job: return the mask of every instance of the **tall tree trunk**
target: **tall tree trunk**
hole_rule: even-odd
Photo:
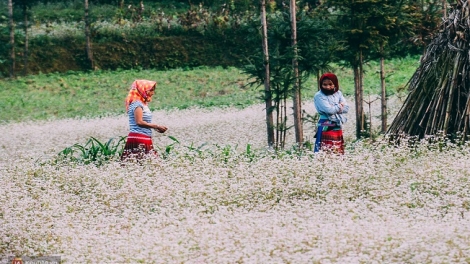
[[[15,75],[15,46],[15,37],[14,30],[13,11],[13,5],[12,0],[8,0],[8,8],[9,22],[10,42],[10,77],[14,77]]]
[[[291,31],[292,46],[294,50],[294,57],[292,61],[293,69],[294,84],[293,89],[293,100],[294,122],[295,134],[296,142],[300,148],[302,146],[303,136],[302,118],[301,113],[302,113],[301,108],[301,93],[299,83],[298,61],[297,38],[296,13],[296,4],[295,0],[290,0],[290,7]]]
[[[384,58],[382,54],[380,61],[380,70],[381,90],[381,125],[381,131],[382,133],[386,133],[387,129],[387,98],[385,80],[384,62]],[[381,50],[383,53],[383,45],[382,43]]]
[[[91,44],[90,28],[89,15],[89,9],[88,0],[85,0],[85,28],[86,44],[86,48],[87,56],[91,70],[94,70],[94,66],[93,55]]]
[[[270,85],[270,67],[269,56],[268,41],[267,32],[266,9],[266,0],[261,0],[261,12],[262,34],[262,44],[264,57],[265,77],[264,82],[265,96],[266,118],[267,132],[267,136],[268,146],[272,148],[274,141],[274,127],[273,114],[272,97]]]
[[[288,97],[286,93],[283,97],[283,107],[282,112],[283,110],[282,130],[282,135],[281,148],[284,149],[286,140],[287,128],[287,99]]]
[[[359,89],[360,86],[359,81],[359,69],[358,65],[353,65],[354,78],[355,94],[355,100],[356,120],[356,138],[360,139],[362,129],[361,128],[361,118],[360,106],[362,99],[360,98]]]
[[[276,132],[275,145],[275,149],[277,150],[279,149],[281,140],[280,139],[282,136],[281,129],[280,131],[281,125],[281,117],[282,111],[281,102],[283,101],[277,100],[275,102],[276,116]]]
[[[363,91],[363,72],[364,74],[363,67],[363,55],[362,50],[360,50],[359,57],[359,85],[360,101],[359,108],[360,106],[361,131],[365,131],[365,115],[363,105],[364,100]]]
[[[362,64],[362,52],[359,52],[359,56],[358,61],[353,67],[354,74],[355,92],[355,97],[356,119],[356,136],[358,139],[361,137],[362,133],[364,130],[364,122],[365,122],[363,106],[363,87]]]
[[[445,21],[447,18],[447,0],[442,0],[443,6],[443,17]]]
[[[24,49],[24,53],[23,57],[24,61],[23,75],[25,76],[28,75],[28,71],[29,51],[29,47],[28,28],[28,23],[29,25],[28,16],[28,7],[25,3],[23,6],[24,24],[24,34],[25,38]]]

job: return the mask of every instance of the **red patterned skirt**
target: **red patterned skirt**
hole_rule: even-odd
[[[320,141],[321,143],[321,149],[332,151],[333,153],[344,154],[344,143],[343,134],[342,130],[329,130],[331,131],[326,131],[322,132]]]
[[[135,133],[130,132],[128,136],[123,152],[121,156],[121,160],[125,160],[130,158],[135,159],[142,159],[148,157],[158,158],[158,153],[154,150],[152,141],[151,137],[143,134]]]

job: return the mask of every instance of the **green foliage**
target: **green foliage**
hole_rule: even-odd
[[[385,60],[385,71],[386,85],[389,95],[398,95],[403,96],[407,93],[405,89],[407,83],[419,65],[419,56],[408,56],[401,58],[393,58],[389,60]],[[365,95],[376,95],[380,94],[380,61],[375,60],[364,63],[364,81],[363,86]],[[338,77],[343,94],[350,96],[354,96],[354,76],[352,70],[340,65],[334,64],[330,66],[332,70]]]
[[[37,21],[42,23],[58,21],[71,22],[78,22],[82,20],[84,15],[83,0],[70,0],[66,1],[36,1],[39,2],[31,7]],[[138,5],[140,1],[123,1],[118,0],[106,1],[98,1],[89,0],[90,19],[95,20],[112,20],[113,18],[132,19],[135,15],[135,9]],[[142,11],[142,18],[147,19],[153,16],[158,12],[162,12],[173,15],[188,9],[190,7],[187,3],[179,1],[159,1],[155,2],[151,1],[144,1],[144,8]],[[120,5],[122,1],[124,5]]]
[[[253,10],[257,4],[247,0],[213,1],[186,1],[170,0],[166,1],[144,0],[144,8],[140,11],[140,0],[98,0],[100,1],[89,0],[90,15],[93,20],[111,20],[111,18],[118,20],[122,19],[135,20],[138,15],[144,20],[148,20],[162,13],[172,16],[176,16],[183,13],[192,8],[203,8],[213,12],[219,12],[222,10],[227,10],[233,12],[243,12],[249,10]],[[62,21],[73,22],[77,22],[83,19],[83,0],[75,0],[61,1],[49,0],[47,1],[37,1],[33,6],[33,11],[37,20],[43,22]]]
[[[183,36],[179,35],[170,37],[160,36],[150,27],[144,25],[134,28],[125,28],[116,31],[103,29],[97,30],[93,45],[94,61],[97,69],[107,70],[128,69],[153,69],[162,70],[180,68],[190,68],[202,66],[220,66],[227,67],[240,65],[240,61],[251,47],[242,45],[243,41],[240,36],[234,36],[234,33],[215,33],[204,36],[198,33],[190,32]],[[33,74],[74,71],[85,71],[89,68],[85,50],[85,39],[83,35],[75,36],[56,36],[40,35],[30,40],[29,47],[28,71]],[[0,65],[0,76],[8,76],[8,64]],[[16,65],[16,72],[21,72],[24,68],[23,60],[17,58]],[[8,58],[9,49],[0,47],[0,58]],[[22,46],[17,46],[18,50],[22,50]],[[17,45],[22,39],[18,38]]]
[[[297,41],[299,72],[300,76],[305,80],[312,74],[317,73],[328,68],[328,65],[336,60],[334,53],[338,48],[335,42],[329,41],[333,35],[331,27],[324,21],[317,17],[312,17],[304,11],[300,11],[298,15],[297,27],[298,37]],[[292,71],[293,50],[291,46],[291,37],[290,18],[288,13],[279,12],[269,14],[267,18],[268,28],[268,38],[270,71],[274,82],[279,78],[281,84],[285,78],[286,74]],[[258,29],[259,17],[251,21],[251,27],[250,34],[247,38],[247,42],[252,46],[256,46],[255,53],[247,55],[248,62],[243,67],[244,71],[255,79],[253,82],[261,86],[264,82],[264,66],[263,53],[260,45],[255,43],[261,43],[261,34]]]
[[[172,69],[182,67],[215,66],[238,66],[244,55],[253,48],[245,45],[243,27],[245,16],[251,17],[250,13],[239,15],[232,15],[230,10],[225,8],[212,11],[203,7],[190,9],[185,12],[169,14],[155,7],[146,7],[143,12],[151,12],[136,20],[132,14],[129,18],[127,13],[131,12],[128,5],[123,5],[118,8],[119,14],[110,16],[103,10],[99,8],[98,14],[93,15],[93,7],[91,7],[91,38],[93,50],[94,65],[99,69],[107,70],[140,68],[149,69]],[[61,14],[62,11],[79,12],[83,18],[82,2],[72,1],[64,3],[46,4],[41,8],[41,4],[34,7],[53,14],[57,19],[46,19],[47,22],[35,21],[34,30],[30,32],[29,45],[28,70],[31,74],[73,71],[84,71],[88,69],[88,62],[85,50],[85,39],[82,20],[66,19],[77,15]],[[23,50],[24,37],[19,32],[16,37],[17,50]],[[18,56],[15,71],[20,72],[24,69],[23,61]],[[8,76],[8,65],[0,65],[0,76]],[[0,49],[0,58],[8,58],[8,49]],[[0,37],[8,42],[8,31],[0,31]],[[33,10],[34,17],[41,12]],[[49,12],[56,9],[61,11]],[[45,45],[50,48],[44,50]]]
[[[254,162],[261,158],[268,156],[279,157],[292,154],[291,152],[277,151],[279,152],[264,151],[252,148],[251,144],[247,144],[245,149],[241,152],[237,151],[238,146],[225,145],[223,146],[217,144],[212,146],[208,146],[204,144],[196,148],[192,144],[189,146],[182,146],[179,140],[173,136],[166,136],[172,141],[168,145],[161,147],[157,147],[162,159],[183,158],[193,161],[209,157],[215,158],[225,164],[230,164],[235,160],[243,160],[249,162]],[[92,136],[84,145],[77,143],[60,151],[51,162],[54,164],[72,164],[85,165],[92,164],[98,166],[111,162],[115,162],[119,161],[124,148],[127,136],[125,136],[116,141],[113,137],[106,142],[101,142]]]
[[[32,75],[15,79],[0,79],[0,87],[6,87],[0,90],[0,118],[3,122],[27,120],[43,120],[61,118],[98,117],[125,113],[124,100],[134,79],[148,79],[157,81],[158,85],[154,99],[149,106],[153,109],[184,109],[194,107],[221,107],[225,106],[246,107],[257,102],[256,91],[244,88],[247,77],[235,68],[210,68],[202,67],[191,70],[179,69],[165,71],[143,70],[114,71],[75,72]],[[20,95],[19,99],[15,95]]]
[[[261,99],[266,102],[272,101],[273,106],[271,110],[276,116],[274,126],[276,131],[274,141],[275,149],[284,147],[286,131],[291,127],[287,126],[287,116],[286,109],[287,101],[293,93],[294,74],[292,64],[295,54],[294,49],[291,44],[291,33],[290,14],[287,12],[276,12],[268,14],[267,23],[269,29],[267,39],[269,50],[270,92],[263,89]],[[327,41],[331,37],[329,25],[316,17],[312,17],[306,12],[302,10],[298,13],[297,30],[297,50],[298,72],[301,79],[299,85],[300,90],[304,90],[303,85],[310,75],[326,69],[331,62],[335,60],[334,52],[337,48],[334,42]],[[262,36],[259,32],[259,18],[251,22],[251,30],[252,34],[247,38],[251,46],[257,47],[252,54],[247,56],[248,63],[242,67],[245,73],[249,75],[253,80],[250,85],[262,86],[265,81],[265,66],[264,55],[260,45],[256,46],[256,43],[261,43]]]
[[[122,137],[116,141],[113,137],[106,142],[100,142],[97,138],[92,137],[83,145],[77,143],[71,146],[66,148],[59,153],[57,158],[55,161],[56,163],[65,162],[73,162],[79,164],[94,164],[98,166],[102,165],[107,162],[111,161],[116,160],[121,156],[125,143],[126,137]]]
[[[409,10],[409,20],[407,21],[413,33],[408,42],[424,47],[430,43],[442,21],[443,13],[442,2],[438,1],[430,0],[424,0],[422,1],[412,1],[407,7]]]
[[[332,22],[338,35],[334,38],[344,43],[345,48],[338,54],[348,65],[359,65],[358,53],[362,53],[364,61],[375,59],[381,56],[392,57],[400,57],[408,55],[417,54],[416,46],[422,47],[428,43],[429,39],[437,29],[442,13],[441,3],[432,0],[428,1],[414,1],[376,0],[354,1],[329,0],[322,3],[315,12]]]
[[[238,145],[211,145],[203,144],[199,147],[189,146],[182,146],[179,140],[171,135],[167,137],[172,140],[168,145],[161,147],[158,152],[161,154],[161,158],[166,160],[177,159],[183,162],[198,162],[208,158],[220,162],[220,165],[230,167],[241,162],[255,163],[262,159],[301,159],[303,158],[314,159],[316,154],[313,151],[314,141],[305,140],[301,148],[296,145],[283,149],[254,149],[251,144],[247,144],[244,148],[239,148]],[[453,136],[437,135],[421,139],[421,140],[416,137],[381,137],[376,140],[368,138],[362,138],[347,145],[347,151],[351,153],[362,151],[359,149],[372,149],[375,151],[385,153],[393,149],[404,148],[409,152],[409,158],[414,159],[434,153],[446,152],[456,150],[467,153],[469,144],[462,140],[462,135]],[[99,166],[112,162],[119,162],[123,149],[125,143],[126,137],[121,137],[117,141],[112,138],[105,142],[101,142],[92,136],[84,145],[77,143],[59,152],[55,158],[51,160],[52,164],[73,164],[84,165],[91,164]],[[401,155],[397,161],[404,162],[404,158]]]
[[[259,26],[259,18],[254,4],[243,0],[233,0],[219,5],[214,0],[212,7],[208,1],[200,5],[195,2],[190,5],[176,1],[145,1],[145,7],[140,18],[135,20],[134,8],[138,1],[121,3],[108,1],[90,2],[91,18],[91,32],[94,54],[94,63],[98,69],[109,70],[138,68],[159,70],[189,67],[208,66],[240,66],[247,63],[242,61],[247,57],[251,58],[260,48],[260,41],[255,41]],[[29,47],[29,67],[28,72],[32,74],[88,70],[88,63],[85,51],[85,40],[82,21],[83,16],[82,1],[39,1],[31,9],[31,17],[36,33],[31,32]],[[340,33],[346,32],[342,24],[334,31],[330,25],[343,20],[334,18],[338,13],[327,16],[316,5],[315,1],[298,1],[298,35],[299,65],[303,79],[316,70],[322,69],[339,55],[348,62],[347,55],[354,54],[354,49],[342,47],[344,39]],[[280,49],[281,54],[291,54],[288,13],[280,1],[270,1],[272,12],[269,18],[271,38],[282,40],[282,46],[272,46]],[[385,16],[385,11],[378,8],[372,8],[375,13],[368,21],[374,18],[380,19],[380,23],[372,21],[366,31],[362,30],[354,30],[354,39],[363,40],[366,33],[371,36],[385,36],[384,31],[396,32],[398,27],[389,27],[396,19],[391,16]],[[8,48],[0,49],[0,59],[5,62],[0,64],[0,76],[8,76]],[[417,7],[405,5],[411,11],[418,22],[429,16],[416,14]],[[23,50],[24,37],[20,31],[16,37],[17,50]],[[17,56],[15,72],[20,72],[24,70],[23,60]],[[0,36],[7,44],[8,40],[8,30],[2,30]],[[396,45],[392,48],[401,54],[408,53],[400,48],[405,45]],[[400,26],[409,30],[410,20]],[[23,20],[20,13],[15,21]],[[374,45],[385,39],[380,37]],[[239,12],[249,5],[250,9]],[[287,56],[282,61],[287,61],[291,58]],[[5,9],[4,5],[0,4],[0,9]],[[337,53],[338,48],[345,52]],[[417,25],[413,32],[419,30]],[[370,6],[378,6],[381,2]]]
[[[124,114],[124,99],[132,82],[139,78],[156,80],[158,84],[154,101],[149,105],[153,109],[184,109],[194,107],[216,107],[233,106],[242,108],[260,102],[258,86],[253,89],[248,89],[246,84],[251,81],[248,76],[236,68],[208,67],[199,67],[191,70],[183,69],[177,69],[165,71],[145,70],[129,70],[82,72],[74,72],[32,75],[15,79],[0,79],[0,112],[0,120],[4,122],[34,120],[44,120],[62,118],[96,117],[120,114]],[[404,88],[411,76],[415,71],[418,65],[419,57],[408,57],[401,59],[394,59],[386,62],[386,84],[390,95],[397,94],[403,96],[407,93]],[[372,61],[365,66],[364,84],[365,94],[380,94],[380,82],[378,74],[379,62]],[[354,95],[354,78],[351,70],[332,64],[331,68],[338,76],[343,93],[350,97]],[[303,100],[311,100],[318,87],[315,75],[303,82]],[[19,98],[11,95],[21,95]]]
[[[303,111],[303,115],[302,113],[303,118],[302,122],[306,125],[308,125],[312,126],[314,131],[316,131],[317,125],[320,118],[320,115],[317,113],[313,115],[311,115],[304,110]]]
[[[179,145],[180,144],[179,140],[172,136],[168,136],[173,142],[166,146],[163,154],[163,158],[168,158],[172,151],[175,147],[175,145]]]
[[[383,36],[377,35],[378,29],[375,27],[378,25],[377,20],[378,14],[375,12],[380,9],[381,1],[368,0],[364,1],[345,1],[328,0],[320,9],[324,12],[336,15],[330,20],[334,26],[335,31],[339,33],[335,38],[344,43],[344,47],[341,51],[340,57],[350,66],[356,66],[362,63],[363,58],[368,59],[370,54],[375,47],[376,43],[383,43]],[[360,53],[363,57],[359,57]]]

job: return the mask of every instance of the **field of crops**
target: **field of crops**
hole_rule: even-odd
[[[154,135],[154,143],[161,155],[160,160],[122,166],[119,162],[109,162],[101,166],[51,162],[61,150],[76,143],[84,144],[90,137],[105,140],[126,135],[128,127],[126,115],[4,123],[0,127],[0,235],[0,256],[58,255],[67,263],[470,263],[470,164],[468,160],[470,146],[449,143],[393,146],[382,142],[354,141],[354,111],[349,114],[349,121],[345,128],[347,149],[343,157],[285,150],[276,154],[265,147],[264,106],[256,104],[244,108],[227,107],[210,109],[194,107],[154,111],[154,119],[170,128],[164,135]],[[391,98],[392,117],[401,104],[400,99]],[[314,113],[312,102],[306,101],[303,106],[307,112]],[[310,140],[314,129],[307,125],[304,135]],[[376,103],[372,106],[373,116],[378,116],[380,109]],[[288,146],[292,145],[293,135],[289,134]]]

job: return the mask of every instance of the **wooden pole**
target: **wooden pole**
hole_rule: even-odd
[[[300,148],[302,146],[303,138],[303,131],[301,111],[301,93],[299,83],[298,61],[297,38],[296,11],[296,5],[295,0],[290,0],[290,9],[291,31],[291,44],[294,50],[294,57],[292,60],[294,84],[293,89],[293,100],[294,122],[295,134],[296,142]]]
[[[24,33],[25,37],[24,52],[24,57],[23,55],[24,62],[23,75],[28,75],[28,65],[29,57],[28,59],[29,53],[29,47],[28,28],[28,22],[29,24],[28,17],[28,7],[26,3],[23,5],[24,25]]]
[[[268,146],[272,148],[274,141],[274,125],[272,109],[273,109],[272,104],[272,98],[270,84],[270,67],[269,54],[267,30],[266,9],[266,0],[261,0],[261,13],[262,35],[262,43],[264,58],[265,75],[264,84],[265,98],[266,116],[267,136]]]
[[[10,77],[14,77],[15,75],[15,37],[14,30],[13,11],[13,5],[12,0],[8,0],[8,7],[9,23],[10,43]]]
[[[91,44],[90,28],[89,15],[89,9],[88,0],[85,0],[85,28],[86,44],[86,48],[87,56],[91,70],[94,70],[95,67],[94,66],[93,54]]]
[[[384,133],[387,131],[387,115],[388,117],[387,108],[387,97],[385,80],[384,59],[383,55],[382,55],[380,59],[380,70],[381,90],[381,132]],[[381,53],[383,54],[383,44],[380,45]]]

